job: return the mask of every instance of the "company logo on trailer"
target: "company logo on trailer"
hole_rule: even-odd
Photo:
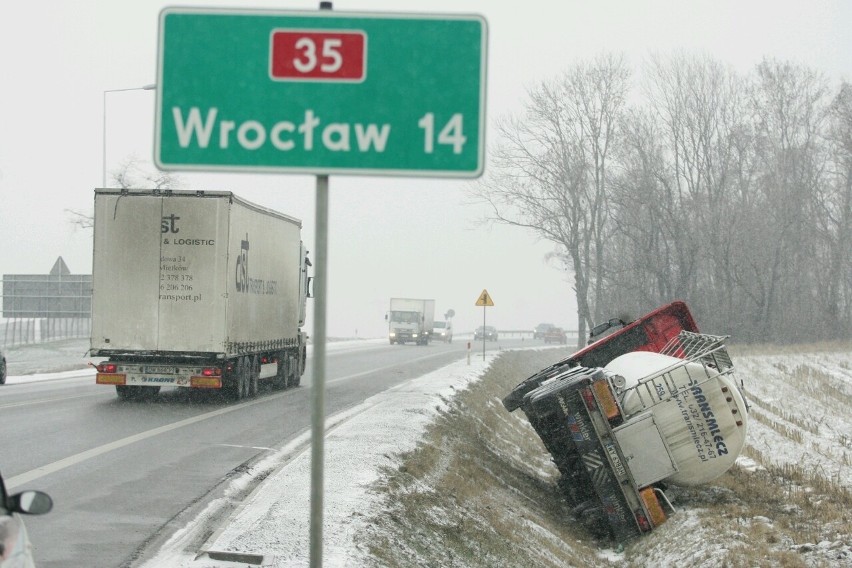
[[[161,233],[177,233],[181,230],[176,226],[176,222],[181,218],[172,213],[171,215],[167,216],[163,216],[161,222]]]
[[[277,294],[277,281],[251,278],[249,268],[249,261],[248,261],[250,246],[249,237],[246,233],[246,238],[241,240],[240,251],[236,261],[236,288],[238,292],[265,295]]]
[[[215,246],[215,239],[193,238],[177,238],[165,237],[162,242],[166,245],[206,246]],[[174,214],[170,214],[161,218],[160,230],[162,234],[176,234],[180,232],[180,228],[177,227],[177,221],[182,218]]]

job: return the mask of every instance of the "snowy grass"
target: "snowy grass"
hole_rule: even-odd
[[[852,416],[848,411],[852,397],[852,350],[847,343],[801,347],[765,347],[733,350],[732,357],[751,404],[748,440],[744,453],[733,468],[711,484],[693,488],[672,487],[668,492],[678,510],[661,528],[621,549],[612,542],[597,540],[573,519],[556,486],[558,474],[543,446],[521,412],[507,413],[499,400],[523,379],[566,354],[555,351],[505,352],[477,383],[447,402],[415,450],[398,456],[398,466],[385,468],[373,489],[382,499],[381,513],[371,515],[355,537],[367,566],[626,566],[775,567],[852,566]]]

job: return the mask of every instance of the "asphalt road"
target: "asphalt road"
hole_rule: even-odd
[[[4,425],[0,445],[0,467],[11,490],[42,489],[54,497],[55,510],[46,516],[26,518],[38,566],[47,568],[72,566],[107,567],[132,566],[181,526],[181,520],[221,495],[228,480],[254,462],[279,449],[311,427],[311,360],[300,387],[283,391],[262,390],[258,398],[240,403],[229,402],[216,394],[164,389],[152,402],[121,402],[111,387],[95,385],[91,372],[81,371],[74,376],[48,381],[6,385],[0,389],[0,409]],[[374,394],[468,356],[466,339],[449,344],[433,343],[426,347],[357,342],[352,345],[330,346],[326,364],[326,417],[352,407]],[[517,338],[486,344],[488,350],[522,345]],[[482,343],[473,344],[472,357],[482,352]]]

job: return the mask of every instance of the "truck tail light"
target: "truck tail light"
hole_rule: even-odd
[[[98,373],[117,373],[117,364],[113,363],[102,363],[98,365],[97,364],[96,369]]]
[[[640,490],[640,496],[650,517],[651,528],[657,527],[665,522],[667,518],[653,487],[650,486]]]
[[[650,523],[645,514],[640,508],[635,511],[635,517],[638,524],[641,532],[649,532],[653,528]]]
[[[604,379],[596,381],[592,384],[593,388],[602,412],[608,420],[612,420],[620,415],[620,411],[616,400],[611,391],[608,381]]]
[[[207,377],[219,377],[222,373],[222,369],[218,367],[211,367],[207,368],[202,368],[202,376]]]
[[[583,399],[588,410],[592,411],[597,409],[597,404],[593,395],[591,388],[583,388],[580,392]]]

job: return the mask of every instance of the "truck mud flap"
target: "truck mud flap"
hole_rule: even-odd
[[[552,456],[554,462],[562,475],[559,484],[570,506],[582,513],[581,519],[604,521],[612,535],[619,543],[640,535],[640,530],[620,486],[619,477],[614,470],[606,454],[607,450],[596,435],[594,426],[580,394],[581,389],[588,387],[599,370],[575,367],[555,376],[554,380],[527,393],[522,406],[531,424]]]

